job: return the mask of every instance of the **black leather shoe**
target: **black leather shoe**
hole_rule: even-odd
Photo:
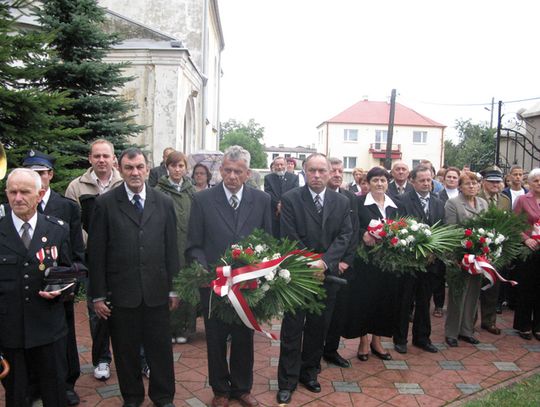
[[[321,392],[321,387],[319,382],[315,380],[310,380],[306,381],[300,381],[300,382],[305,388],[311,392],[317,393]]]
[[[407,344],[394,344],[394,348],[396,351],[397,352],[401,354],[406,354],[408,349],[407,348]]]
[[[431,343],[430,342],[426,343],[414,343],[413,341],[413,345],[427,352],[433,353],[437,353],[438,351],[438,349]]]
[[[341,356],[336,352],[332,353],[334,354],[323,355],[323,359],[327,362],[338,366],[342,368],[349,368],[350,364],[348,360],[347,360]]]
[[[479,344],[480,342],[479,340],[472,336],[470,336],[458,335],[458,339],[474,345]]]
[[[536,340],[540,341],[540,332],[534,332],[533,335],[534,336]]]
[[[80,399],[77,393],[73,390],[66,390],[66,394],[67,404],[69,406],[74,406],[80,404]]]
[[[518,334],[521,338],[527,340],[531,340],[532,338],[532,333],[530,332],[525,332],[519,331]]]
[[[445,341],[449,347],[458,347],[458,343],[457,339],[448,337],[447,338],[446,336]]]
[[[278,403],[279,404],[287,404],[291,402],[292,398],[292,391],[286,389],[282,389],[278,391],[276,399]]]
[[[369,355],[367,354],[363,354],[357,353],[357,357],[360,361],[364,361],[362,362],[368,361]]]
[[[382,360],[392,360],[392,355],[391,357],[390,353],[382,353],[377,351],[374,347],[370,345],[371,351],[375,356]]]

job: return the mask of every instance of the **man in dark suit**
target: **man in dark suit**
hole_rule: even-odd
[[[311,250],[322,255],[321,259],[313,263],[314,273],[317,278],[324,280],[325,274],[337,276],[339,272],[339,264],[349,247],[352,231],[349,200],[344,196],[326,187],[330,176],[330,166],[326,156],[315,152],[307,158],[305,164],[307,182],[304,187],[293,189],[282,196],[281,236],[299,242],[299,248]],[[294,314],[286,313],[282,322],[280,354],[278,370],[278,380],[279,390],[277,396],[278,403],[289,403],[298,383],[302,383],[309,391],[320,393],[321,389],[317,376],[324,345],[325,336],[331,320],[337,287],[331,283],[324,283],[326,293],[325,308],[320,316],[299,310]]]
[[[163,150],[162,161],[159,166],[157,166],[151,169],[149,174],[148,183],[150,187],[155,187],[162,176],[168,175],[168,171],[165,163],[169,154],[175,150],[171,147],[168,147]]]
[[[274,237],[279,238],[280,236],[280,222],[281,200],[281,196],[286,192],[294,188],[299,186],[299,179],[297,175],[286,171],[286,162],[284,157],[276,157],[273,161],[273,172],[265,176],[264,181],[264,191],[269,194],[271,198],[272,218],[272,231]]]
[[[437,276],[436,272],[438,265],[435,263],[428,266],[427,272],[417,272],[416,275],[406,274],[399,279],[401,297],[396,329],[393,337],[395,350],[400,353],[407,353],[407,342],[409,319],[409,315],[413,302],[415,305],[412,333],[413,337],[413,345],[428,352],[437,353],[437,349],[431,342],[431,323],[429,310],[431,297]],[[419,166],[410,173],[410,179],[413,190],[401,196],[398,201],[398,211],[401,216],[410,216],[420,222],[432,225],[444,219],[444,204],[434,194],[430,193],[432,184],[432,173],[429,167]]]
[[[195,194],[193,199],[188,230],[188,243],[186,254],[188,262],[196,261],[210,273],[215,272],[210,268],[216,265],[227,248],[250,235],[254,229],[261,229],[271,234],[271,203],[268,194],[244,185],[249,176],[250,153],[239,146],[232,146],[225,151],[220,171],[223,181],[214,187]],[[246,326],[233,323],[229,324],[209,315],[209,305],[210,289],[206,287],[200,289],[207,343],[209,382],[215,395],[211,403],[213,407],[227,407],[230,398],[237,399],[244,406],[255,406],[259,403],[251,394],[253,379],[253,331]],[[227,338],[230,334],[231,339],[230,364],[227,363]]]
[[[76,202],[62,196],[50,188],[50,183],[54,176],[54,168],[55,158],[38,150],[30,150],[23,162],[23,167],[29,168],[37,172],[41,176],[42,187],[46,192],[37,207],[38,212],[55,217],[62,220],[68,224],[70,229],[70,241],[73,261],[83,262],[85,250],[82,233],[80,209]],[[73,298],[64,302],[68,332],[66,339],[67,365],[66,394],[68,405],[76,405],[80,403],[80,399],[75,390],[75,384],[80,375],[80,365],[76,340],[74,306]]]
[[[350,216],[352,228],[352,234],[348,248],[344,256],[338,264],[338,271],[340,276],[348,280],[352,278],[354,273],[353,267],[356,250],[358,244],[359,236],[358,199],[356,195],[352,192],[341,188],[343,181],[343,163],[340,159],[334,158],[328,158],[331,166],[330,177],[327,185],[328,189],[334,190],[343,195],[349,200],[350,208]],[[323,359],[328,362],[343,368],[351,367],[349,361],[339,355],[338,350],[340,338],[347,316],[347,286],[339,287],[336,296],[336,300],[329,328],[326,337],[323,353]]]
[[[5,389],[6,407],[28,406],[29,385],[28,378],[32,376],[38,385],[44,407],[62,407],[66,405],[66,345],[65,338],[67,331],[64,306],[56,297],[60,295],[61,291],[49,292],[42,291],[44,284],[43,279],[46,268],[57,265],[69,266],[71,252],[68,227],[64,221],[37,213],[37,206],[45,192],[41,187],[40,176],[32,170],[19,168],[12,171],[7,180],[6,191],[10,208],[0,220],[0,347],[12,370],[2,382]]]
[[[391,173],[393,180],[389,183],[388,187],[387,194],[392,198],[398,197],[404,194],[408,193],[414,189],[412,185],[408,181],[410,172],[409,171],[409,167],[402,161],[397,161],[392,165]]]
[[[109,319],[109,327],[121,393],[124,400],[124,406],[141,406],[145,396],[140,367],[140,346],[144,347],[147,361],[152,373],[149,380],[149,397],[158,407],[171,406],[175,391],[172,346],[170,341],[169,310],[178,306],[178,299],[173,292],[172,279],[179,269],[175,214],[172,200],[163,194],[146,186],[145,181],[148,171],[147,158],[140,149],[131,148],[124,151],[119,158],[119,167],[124,183],[96,199],[88,237],[88,255],[90,268],[89,289],[96,313],[100,318]],[[109,298],[111,307],[105,302]]]

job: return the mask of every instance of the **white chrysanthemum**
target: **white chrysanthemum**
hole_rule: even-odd
[[[494,234],[492,232],[488,232],[487,235],[489,238],[493,239],[494,238]]]
[[[275,275],[275,271],[273,271],[269,272],[266,276],[265,274],[265,279],[268,281],[272,281],[274,279]]]
[[[402,228],[399,232],[399,234],[404,235],[408,234],[409,232],[405,227],[403,230]]]
[[[284,279],[288,282],[290,282],[291,278],[291,275],[289,270],[285,269],[281,269],[279,272],[279,276]]]
[[[412,224],[410,227],[410,229],[414,232],[418,231],[420,229],[419,225],[415,224]]]
[[[261,287],[261,290],[264,292],[268,291],[270,289],[270,285],[268,283],[264,283]]]
[[[260,244],[255,246],[254,251],[259,254],[266,250],[265,247],[265,245],[260,245]]]
[[[492,243],[492,239],[488,237],[485,239],[485,243],[488,245]]]
[[[400,245],[405,246],[407,246],[407,241],[408,240],[402,239],[399,241]]]
[[[427,229],[426,229],[424,230],[423,231],[424,235],[429,237],[429,236],[433,235],[432,234],[431,230]]]
[[[242,246],[237,244],[234,244],[230,246],[232,247],[230,248],[234,249],[238,249],[243,250],[243,247]]]
[[[478,231],[479,234],[483,235],[485,234],[485,230],[483,228],[479,228]]]
[[[281,257],[281,254],[279,253],[274,253],[276,254],[272,255],[271,260],[273,260],[277,259]]]
[[[410,235],[408,237],[407,235],[407,239],[406,237],[407,242],[411,243],[415,241],[416,240],[414,236]]]
[[[494,251],[492,255],[496,258],[500,257],[502,253],[502,247],[498,247],[496,251],[495,252]]]

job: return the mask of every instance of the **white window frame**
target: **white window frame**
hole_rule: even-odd
[[[427,144],[427,131],[413,131],[413,144]],[[415,136],[420,136],[420,141],[415,141]]]
[[[355,156],[344,156],[343,159],[343,163],[344,169],[354,169],[357,165],[357,157]],[[351,166],[351,161],[354,161],[354,164],[352,165]]]
[[[346,142],[357,142],[358,140],[358,129],[344,129],[344,133],[343,140]],[[351,136],[355,135],[354,136],[354,137]]]

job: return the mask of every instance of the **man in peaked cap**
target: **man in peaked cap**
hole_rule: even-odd
[[[38,150],[30,150],[23,161],[23,166],[37,172],[40,176],[45,193],[37,207],[37,211],[43,214],[56,217],[70,226],[70,243],[72,260],[78,262],[83,262],[85,249],[82,234],[80,210],[76,202],[57,193],[50,188],[50,183],[54,175],[55,158]],[[80,375],[80,367],[76,340],[74,310],[74,304],[71,300],[64,303],[68,333],[66,339],[66,349],[67,361],[66,394],[68,405],[77,405],[81,401],[74,389],[75,383]]]
[[[494,205],[499,209],[506,211],[511,211],[512,207],[511,200],[505,195],[501,193],[502,188],[503,176],[501,169],[496,166],[490,166],[479,172],[482,176],[481,190],[478,195],[486,200],[490,205]],[[497,280],[494,285],[490,288],[481,292],[480,300],[481,308],[481,327],[485,330],[495,335],[499,335],[501,331],[496,325],[496,310],[500,286],[500,282]]]

